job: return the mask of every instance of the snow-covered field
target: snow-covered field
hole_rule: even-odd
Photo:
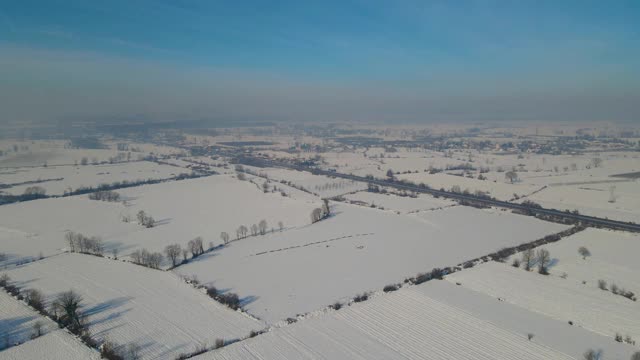
[[[109,184],[126,181],[131,182],[142,181],[152,179],[166,179],[174,177],[182,173],[191,173],[190,169],[185,169],[144,161],[126,163],[98,165],[76,166],[57,166],[22,168],[12,168],[0,170],[0,183],[9,184],[19,184],[25,182],[34,182],[27,184],[13,186],[0,191],[15,195],[23,194],[27,187],[38,186],[45,189],[47,195],[59,195],[76,190],[81,187],[96,187],[101,184]]]
[[[300,187],[322,198],[329,197],[333,197],[344,194],[363,190],[367,188],[367,184],[350,180],[339,178],[333,178],[321,175],[315,175],[305,171],[299,171],[284,169],[247,167],[260,175],[276,181],[284,180],[293,183],[295,186]]]
[[[63,329],[59,329],[15,347],[10,348],[0,353],[0,360],[15,360],[36,359],[59,360],[96,360],[101,358],[97,351],[88,347],[82,343],[75,337]]]
[[[246,337],[251,330],[258,330],[264,327],[262,323],[211,300],[207,295],[185,283],[176,275],[127,263],[82,254],[62,254],[7,271],[12,280],[19,286],[38,289],[44,293],[49,303],[57,294],[72,289],[83,297],[82,311],[87,314],[91,332],[97,341],[109,340],[122,345],[134,343],[140,346],[141,359],[174,359],[177,355],[194,351],[197,346],[204,344],[211,346],[217,338],[229,340]]]
[[[488,262],[477,266],[472,269],[458,272],[446,277],[448,281],[461,283],[465,287],[504,301],[564,322],[572,321],[575,326],[579,326],[596,333],[613,338],[618,332],[624,337],[628,335],[635,339],[640,339],[640,303],[632,301],[626,298],[599,289],[591,283],[583,284],[569,278],[565,279],[555,276],[546,276],[516,268],[504,263]]]
[[[469,312],[427,295],[415,287],[378,297],[361,304],[354,304],[346,308],[310,319],[306,319],[290,326],[276,329],[264,335],[205,354],[195,358],[199,360],[210,359],[371,359],[524,359],[573,359],[573,357],[537,342],[527,340],[526,335],[509,329],[502,328]]]
[[[619,182],[604,183],[571,185],[551,185],[544,190],[527,198],[548,208],[577,210],[581,213],[593,216],[640,223],[640,181]]]
[[[106,142],[107,149],[76,149],[68,148],[68,142],[59,140],[43,140],[31,141],[9,140],[0,140],[0,149],[5,154],[0,157],[0,168],[7,167],[39,167],[45,164],[50,165],[71,165],[76,163],[80,164],[82,159],[86,157],[90,163],[94,161],[100,162],[107,161],[112,157],[122,154],[126,157],[127,152],[131,152],[131,159],[136,160],[141,157],[151,154],[177,154],[182,151],[175,148],[150,144],[136,143],[129,143],[129,147],[130,151],[117,151],[116,142]],[[17,146],[17,151],[14,151],[14,145]]]
[[[472,179],[465,177],[440,173],[436,174],[431,174],[423,172],[403,175],[397,175],[399,179],[407,180],[415,184],[419,184],[423,183],[434,189],[439,189],[452,190],[452,187],[458,186],[462,192],[466,190],[473,194],[477,191],[483,192],[500,200],[511,200],[516,194],[520,197],[528,195],[541,188],[539,186],[523,184],[511,184],[503,180],[494,182],[493,181]]]
[[[467,207],[458,207],[409,215],[402,215],[348,204],[332,203],[333,216],[313,225],[238,241],[213,253],[204,255],[197,260],[176,269],[178,273],[189,276],[196,275],[201,282],[253,298],[245,307],[252,314],[271,323],[324,307],[338,300],[344,300],[364,291],[377,290],[390,283],[401,282],[404,278],[439,267],[452,266],[464,261],[493,252],[502,248],[531,241],[567,227],[497,210],[479,210]]]
[[[0,350],[28,341],[34,333],[34,325],[39,321],[42,325],[42,333],[45,334],[58,328],[54,322],[39,314],[22,302],[0,289]],[[0,351],[0,358],[2,358],[1,353]]]
[[[398,211],[402,213],[411,213],[421,211],[439,209],[457,204],[452,201],[444,199],[439,199],[423,194],[419,194],[415,197],[403,196],[399,196],[392,193],[385,194],[366,192],[358,192],[353,194],[349,194],[344,197],[348,200],[370,206],[374,205],[379,208],[383,208],[387,210],[391,210]]]
[[[580,284],[585,280],[589,287],[597,288],[599,280],[605,280],[610,288],[612,284],[640,295],[640,263],[637,256],[640,252],[640,234],[635,234],[624,232],[592,229],[588,229],[552,244],[546,245],[545,248],[549,250],[553,259],[553,264],[549,270],[553,277],[566,275],[567,280]],[[591,254],[584,259],[578,252],[579,247],[586,247]]]
[[[63,198],[39,200],[0,206],[0,239],[2,243],[0,251],[8,255],[8,261],[13,263],[25,258],[38,257],[40,252],[45,256],[62,252],[68,247],[64,239],[66,231],[74,231],[85,235],[102,237],[108,255],[115,248],[121,257],[141,248],[160,252],[169,244],[178,243],[184,248],[189,241],[201,235],[206,246],[210,242],[221,244],[220,233],[226,231],[233,237],[238,226],[256,224],[264,218],[270,227],[277,227],[277,222],[282,221],[287,228],[309,224],[311,210],[320,205],[319,199],[297,200],[274,193],[264,193],[254,184],[237,180],[227,175],[217,175],[202,178],[142,186],[118,190],[127,203],[112,203],[87,199],[86,195]],[[146,228],[135,223],[138,210],[143,210],[158,222],[154,228]],[[132,222],[123,222],[122,217],[130,217]],[[170,265],[167,259],[164,265]]]

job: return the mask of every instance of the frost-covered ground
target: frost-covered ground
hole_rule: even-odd
[[[513,184],[503,181],[498,181],[480,180],[459,176],[441,173],[433,174],[422,172],[403,175],[398,175],[398,179],[407,180],[415,184],[419,184],[423,183],[434,189],[439,189],[452,190],[454,186],[458,186],[461,191],[467,191],[473,194],[479,191],[501,200],[510,200],[516,195],[519,197],[528,195],[541,188],[540,186],[521,184]]]
[[[270,227],[276,227],[279,220],[288,228],[309,224],[311,210],[321,205],[319,199],[298,200],[282,196],[278,193],[263,193],[256,185],[246,181],[239,181],[227,175],[217,175],[202,178],[142,186],[118,190],[126,202],[114,203],[92,200],[85,195],[54,199],[39,200],[0,206],[0,238],[2,245],[0,252],[8,254],[8,263],[14,263],[24,259],[38,257],[40,252],[45,256],[62,252],[69,247],[64,238],[66,231],[74,231],[85,235],[102,237],[108,255],[114,249],[118,250],[120,256],[126,256],[137,249],[146,248],[151,251],[163,251],[167,244],[179,243],[184,249],[188,241],[201,235],[206,247],[210,242],[221,244],[220,233],[226,231],[233,237],[238,226],[256,224],[264,218]],[[135,223],[138,210],[143,210],[158,222],[154,228],[146,228]],[[122,222],[123,217],[130,217],[132,222]],[[170,265],[167,259],[164,265]]]
[[[460,282],[463,286],[501,300],[564,322],[572,321],[574,326],[578,326],[612,339],[618,332],[624,337],[628,335],[635,339],[640,339],[640,303],[632,301],[626,298],[599,289],[592,284],[582,284],[568,278],[564,279],[557,276],[546,276],[516,268],[504,263],[489,262],[477,266],[472,269],[455,273],[445,278],[450,282]]]
[[[91,333],[99,341],[109,340],[122,345],[134,343],[140,346],[141,359],[174,359],[177,355],[194,351],[197,346],[204,344],[212,345],[216,338],[230,340],[246,337],[251,330],[258,330],[264,327],[262,323],[211,300],[207,295],[185,283],[177,276],[171,273],[146,268],[128,263],[80,254],[62,254],[7,271],[12,280],[20,287],[38,289],[45,294],[47,302],[51,302],[57,294],[72,289],[83,297],[82,311],[87,314]]]
[[[131,159],[135,160],[150,154],[159,155],[180,154],[182,150],[170,147],[143,143],[129,143],[129,151],[118,151],[116,142],[105,142],[106,149],[76,149],[68,148],[68,141],[56,140],[43,140],[25,141],[5,139],[0,141],[0,150],[4,151],[0,158],[0,168],[7,167],[39,167],[45,164],[50,165],[67,165],[80,164],[83,157],[86,157],[90,163],[94,161],[100,162],[107,161],[111,158],[120,155],[127,157],[127,152],[131,153]],[[17,146],[17,151],[14,151],[14,145]]]
[[[59,328],[54,322],[41,315],[22,302],[0,289],[0,350],[28,341],[34,333],[34,325],[39,321],[42,325],[41,330],[44,335]],[[0,351],[0,359],[2,358],[1,353]]]
[[[101,358],[97,350],[91,349],[65,330],[60,329],[49,333],[20,345],[8,349],[4,351],[0,352],[0,360],[17,360],[36,359],[59,360],[96,360]]]
[[[582,214],[624,221],[629,221],[640,223],[640,181],[619,182],[615,180],[610,182],[590,184],[564,185],[560,184],[551,185],[544,190],[527,198],[548,208],[577,210]]]
[[[178,273],[189,276],[196,275],[201,282],[251,297],[244,307],[252,314],[270,323],[327,306],[338,300],[343,301],[361,292],[380,289],[390,283],[401,282],[404,278],[439,267],[452,266],[464,261],[490,253],[505,247],[528,242],[565,229],[564,226],[498,210],[479,210],[467,207],[458,207],[409,215],[399,215],[390,212],[334,202],[332,209],[334,216],[313,225],[238,241],[213,253],[203,255],[198,260],[175,269]]]
[[[640,253],[640,235],[626,232],[592,229],[588,229],[552,244],[544,246],[549,250],[553,259],[553,264],[550,269],[551,276],[562,276],[566,274],[566,280],[581,284],[586,281],[587,286],[594,288],[598,287],[598,280],[605,280],[609,288],[613,284],[640,295],[640,263],[637,258]],[[584,258],[577,252],[580,247],[586,247],[591,255]]]
[[[499,325],[430,295],[418,288],[414,287],[379,297],[313,318],[303,320],[293,325],[273,330],[266,334],[194,358],[199,360],[210,359],[385,359],[508,359],[571,359],[575,357],[536,341],[528,341],[526,335],[517,330]]]
[[[277,181],[283,180],[291,183],[323,198],[328,197],[333,197],[344,194],[363,190],[367,188],[368,184],[340,178],[333,178],[321,175],[314,175],[305,171],[299,171],[284,169],[246,167],[262,176]]]
[[[410,213],[422,211],[438,209],[455,205],[456,202],[444,199],[439,199],[423,194],[419,194],[415,197],[405,196],[401,196],[391,193],[384,194],[368,192],[358,192],[353,194],[349,194],[344,197],[348,200],[370,206],[374,205],[379,208],[383,208],[387,210],[391,210],[398,211],[402,213]]]
[[[21,168],[9,168],[0,170],[0,183],[7,184],[18,184],[26,182],[34,182],[27,184],[14,186],[0,190],[0,191],[15,195],[23,194],[27,187],[38,186],[45,189],[47,195],[61,195],[67,192],[74,191],[81,187],[96,187],[101,184],[109,184],[126,181],[131,182],[142,181],[152,179],[166,179],[174,177],[182,173],[191,174],[191,170],[144,161],[126,163],[98,165],[76,166],[56,166]]]

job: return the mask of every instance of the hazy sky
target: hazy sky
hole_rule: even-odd
[[[326,121],[388,121],[407,122],[463,120],[640,120],[640,1],[533,1],[374,1],[215,1],[211,0],[157,1],[20,0],[0,3],[0,123],[21,121],[144,120],[212,119]]]

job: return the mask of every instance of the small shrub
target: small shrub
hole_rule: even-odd
[[[516,258],[515,258],[512,263],[512,266],[518,268],[520,267],[520,260]]]
[[[218,296],[217,299],[218,301],[230,307],[231,309],[236,310],[240,307],[240,301],[238,295],[234,293],[229,293]]]
[[[368,295],[367,293],[363,293],[363,294],[358,295],[352,300],[355,302],[362,302],[368,300]]]
[[[394,284],[392,285],[386,285],[383,289],[384,292],[391,292],[395,291],[399,289],[399,286]]]
[[[529,341],[531,341],[533,339],[534,335],[533,333],[528,333],[527,336]]]
[[[598,287],[602,290],[608,291],[606,290],[608,290],[607,286],[607,282],[604,280],[598,280]]]
[[[430,280],[431,278],[430,274],[423,273],[419,273],[415,278],[414,280],[414,284],[421,284]]]
[[[225,346],[225,342],[224,339],[216,339],[215,342],[215,349],[221,348]],[[253,337],[252,335],[251,337]],[[253,331],[252,332],[253,334]]]
[[[635,341],[628,335],[627,335],[624,340],[624,342],[631,345],[635,345]]]
[[[623,342],[623,338],[622,335],[621,335],[617,333],[616,334],[614,339],[616,339],[614,340],[621,343]]]
[[[6,274],[2,274],[1,276],[0,274],[0,287],[4,288],[8,285],[10,281],[10,277]]]
[[[337,302],[330,306],[335,310],[340,310],[342,308],[342,304],[339,302]]]
[[[210,297],[215,298],[218,294],[218,292],[216,288],[212,286],[211,286],[207,288],[207,293]]]

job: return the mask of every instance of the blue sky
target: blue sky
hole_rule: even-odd
[[[179,118],[233,118],[259,120],[368,121],[509,120],[637,120],[640,80],[640,2],[636,1],[298,1],[39,1],[23,0],[0,3],[0,74],[7,80],[0,85],[0,93],[5,99],[0,121],[129,118],[168,120]]]

